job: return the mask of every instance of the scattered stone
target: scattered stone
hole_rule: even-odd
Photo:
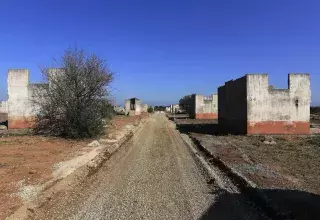
[[[277,144],[276,143],[273,138],[272,136],[264,136],[262,140],[264,144],[271,145]]]
[[[117,140],[115,139],[100,139],[99,141],[102,143],[112,144],[117,142]]]
[[[19,191],[17,194],[24,202],[28,202],[34,199],[44,188],[44,186],[42,185],[24,185],[25,180],[18,181]]]
[[[100,143],[96,140],[95,140],[86,146],[91,147],[99,147],[100,145]]]

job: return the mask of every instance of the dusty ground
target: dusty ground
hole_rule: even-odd
[[[208,122],[200,120],[176,119],[177,127],[181,132],[189,134],[211,153],[214,157],[219,159],[241,175],[253,182],[257,184],[258,190],[261,193],[269,200],[271,205],[280,211],[283,215],[290,215],[292,219],[320,219],[320,212],[318,207],[320,206],[320,172],[319,168],[320,164],[320,134],[316,134],[319,130],[318,115],[312,115],[311,120],[311,133],[314,135],[306,136],[247,136],[219,135],[219,128],[217,122]]]
[[[320,194],[320,136],[279,136],[274,138],[254,136],[221,136],[207,135],[196,133],[189,134],[196,139],[200,140],[201,144],[232,167],[243,174],[262,188],[283,188],[301,190],[313,193]],[[272,140],[276,143],[269,144]]]
[[[240,194],[223,192],[208,183],[216,180],[209,181],[196,162],[176,130],[174,124],[167,119],[164,114],[154,113],[135,134],[131,140],[116,153],[102,166],[100,170],[81,184],[55,195],[47,204],[34,211],[32,219],[214,219],[266,219],[255,207]]]
[[[0,196],[1,200],[0,207],[0,219],[3,219],[15,211],[22,204],[24,199],[26,200],[37,190],[41,190],[41,188],[33,187],[29,186],[39,186],[51,178],[54,166],[60,162],[67,160],[76,156],[81,152],[91,150],[86,147],[91,140],[82,141],[82,140],[73,141],[64,139],[38,136],[29,136],[25,135],[21,136],[12,136],[5,134],[0,139]],[[141,118],[138,116],[131,117],[121,116],[116,116],[108,127],[106,136],[115,136],[124,126],[137,123]]]

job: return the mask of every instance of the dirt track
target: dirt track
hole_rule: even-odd
[[[261,215],[238,194],[223,193],[212,184],[208,184],[208,180],[175,129],[173,124],[162,114],[156,114],[151,116],[142,128],[134,135],[132,139],[107,161],[101,169],[80,185],[72,189],[68,189],[52,198],[50,202],[34,212],[33,219],[207,219],[211,218],[220,219],[265,219]],[[211,216],[202,216],[207,212]],[[222,197],[217,194],[227,195]]]

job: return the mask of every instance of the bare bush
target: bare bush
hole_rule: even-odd
[[[49,83],[45,84],[39,84],[35,90],[33,96],[33,103],[37,113],[35,131],[36,133],[54,135],[74,138],[91,137],[98,135],[102,132],[105,121],[112,116],[113,112],[109,97],[108,86],[113,81],[113,74],[106,65],[103,59],[93,54],[86,54],[83,50],[73,49],[68,49],[58,62],[61,69],[42,68],[42,72],[44,79]]]

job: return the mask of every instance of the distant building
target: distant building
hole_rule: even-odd
[[[179,112],[180,108],[179,104],[174,104],[170,105],[170,112],[173,114],[177,114]]]
[[[218,96],[217,94],[213,94],[209,96],[206,96],[198,94],[191,94],[193,95],[186,96],[181,100],[180,107],[186,110],[186,111],[189,115],[191,118],[200,119],[218,119]]]
[[[140,99],[135,98],[131,98],[126,100],[125,101],[125,114],[128,115],[132,116],[135,115],[140,115],[141,113],[141,103]]]

